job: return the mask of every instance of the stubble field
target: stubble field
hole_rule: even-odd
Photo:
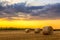
[[[37,34],[33,32],[35,31],[32,31],[28,33],[24,32],[26,31],[20,30],[15,30],[13,31],[0,31],[0,40],[60,40],[60,31],[53,31],[55,32],[51,35],[43,35],[41,31],[41,33],[37,33]]]

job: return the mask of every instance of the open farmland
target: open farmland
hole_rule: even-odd
[[[28,33],[27,33],[23,30],[17,30],[11,31],[13,30],[9,31],[0,31],[0,40],[60,40],[60,31],[54,31],[54,34],[52,35],[44,35],[41,33],[37,33],[37,34],[33,32],[35,31],[32,31]]]

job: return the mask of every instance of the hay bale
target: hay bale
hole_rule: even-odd
[[[25,32],[28,33],[29,33],[30,29],[25,29]]]
[[[42,31],[44,35],[49,35],[53,33],[53,29],[52,26],[47,26],[42,28],[44,29]]]
[[[40,33],[41,29],[40,31],[40,28],[37,28],[33,31],[36,33]]]

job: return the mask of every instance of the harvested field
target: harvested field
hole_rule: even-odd
[[[28,33],[24,33],[26,32],[22,30],[16,30],[18,31],[15,30],[13,31],[0,31],[0,40],[60,40],[60,31],[54,31],[54,34],[50,35],[43,35],[42,33],[36,34],[32,31]]]

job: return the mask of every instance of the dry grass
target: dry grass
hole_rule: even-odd
[[[60,31],[54,31],[54,34],[52,35],[43,35],[42,33],[36,34],[32,31],[33,32],[25,33],[25,31],[19,30],[16,31],[0,31],[0,40],[60,40]]]

